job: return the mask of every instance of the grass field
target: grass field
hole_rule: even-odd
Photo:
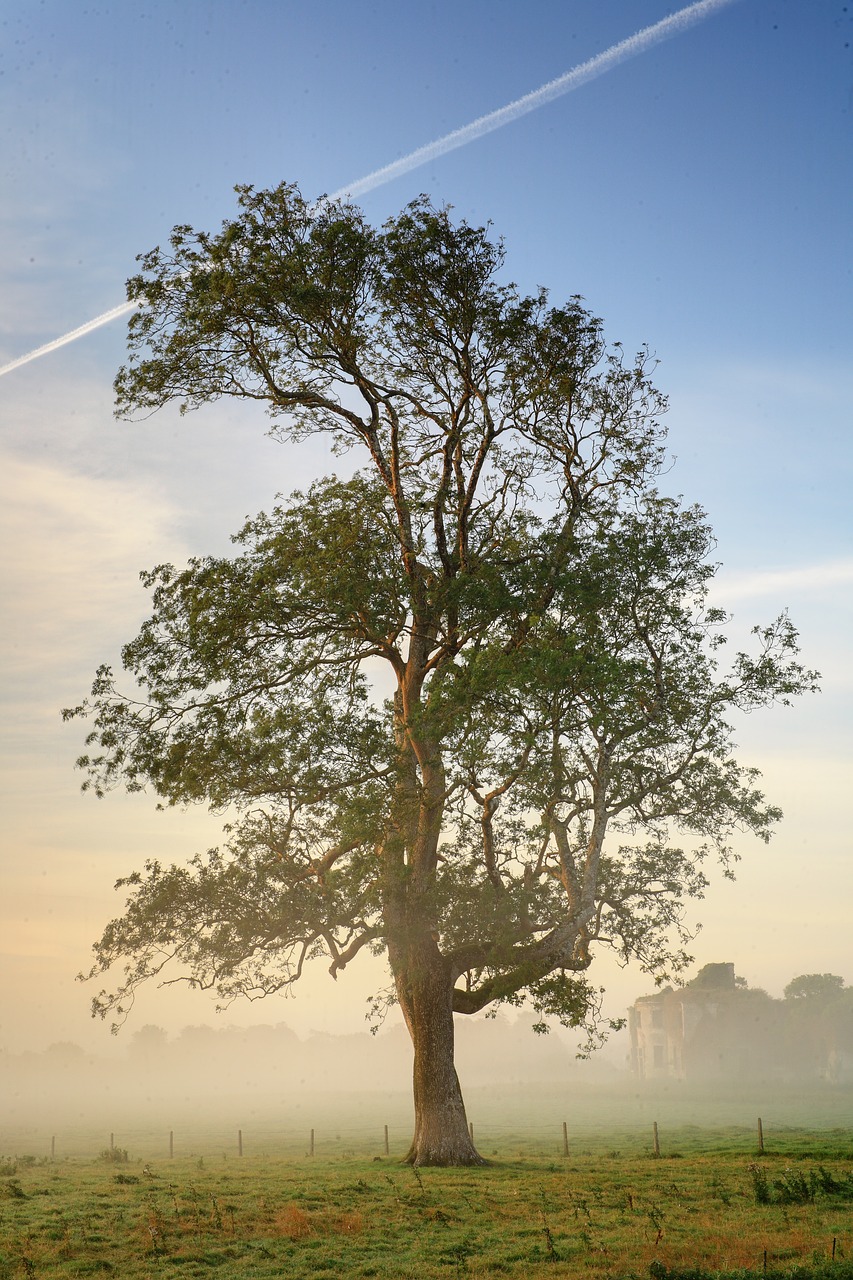
[[[66,1276],[267,1278],[432,1277],[668,1277],[736,1274],[853,1277],[853,1144],[849,1130],[774,1131],[773,1150],[759,1158],[748,1130],[709,1131],[691,1125],[668,1131],[668,1148],[659,1159],[642,1149],[619,1149],[619,1130],[598,1134],[594,1146],[549,1158],[531,1135],[494,1135],[494,1163],[480,1170],[412,1170],[394,1160],[319,1150],[313,1159],[304,1155],[248,1154],[240,1160],[225,1152],[151,1160],[108,1150],[100,1157],[49,1160],[22,1156],[0,1159],[0,1280]],[[479,1146],[489,1156],[490,1140]]]

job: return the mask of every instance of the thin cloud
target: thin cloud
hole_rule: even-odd
[[[853,584],[853,559],[826,562],[805,566],[763,571],[723,578],[715,586],[714,593],[726,602],[766,595],[814,593],[846,586]]]
[[[0,562],[0,588],[8,620],[0,638],[0,661],[10,680],[8,699],[17,704],[27,700],[36,689],[41,706],[55,698],[56,682],[67,681],[68,652],[84,652],[87,676],[92,637],[110,635],[129,615],[142,612],[146,601],[137,581],[140,559],[170,535],[174,513],[166,502],[137,485],[68,474],[49,464],[26,461],[7,453],[0,456],[0,534],[7,545],[19,548]]]
[[[734,0],[699,0],[666,18],[641,30],[560,76],[502,107],[409,153],[405,156],[338,189],[330,198],[357,197],[377,188],[456,149],[461,148],[599,77],[626,61],[679,34],[736,1]],[[0,367],[0,378],[134,311],[136,303],[124,303],[105,312],[73,330],[15,359]]]

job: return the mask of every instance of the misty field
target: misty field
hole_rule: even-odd
[[[519,1124],[515,1133],[485,1126],[477,1144],[494,1162],[480,1170],[413,1169],[400,1164],[393,1142],[389,1153],[366,1155],[353,1134],[319,1131],[314,1158],[295,1146],[284,1156],[268,1148],[238,1157],[198,1129],[196,1147],[205,1153],[148,1159],[131,1147],[60,1158],[6,1154],[0,1163],[0,1278],[101,1275],[144,1277],[363,1277],[552,1276],[671,1277],[713,1275],[853,1276],[853,1140],[849,1129],[767,1128],[765,1153],[759,1157],[750,1128],[661,1127],[661,1155],[655,1158],[646,1129],[591,1129],[562,1155],[561,1135]]]

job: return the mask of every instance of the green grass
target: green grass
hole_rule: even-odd
[[[620,1150],[618,1131],[600,1136],[595,1151],[552,1157],[517,1150],[536,1145],[527,1133],[495,1139],[501,1158],[480,1170],[413,1170],[394,1161],[319,1154],[313,1159],[271,1154],[226,1159],[220,1154],[142,1162],[131,1149],[128,1163],[79,1158],[56,1161],[0,1160],[0,1280],[50,1277],[113,1276],[128,1280],[207,1276],[225,1280],[295,1277],[429,1279],[433,1277],[655,1277],[659,1280],[700,1280],[715,1275],[821,1276],[844,1280],[853,1278],[853,1143],[847,1131],[775,1134],[775,1150],[757,1161],[751,1133],[731,1133],[722,1147],[717,1134],[688,1125],[670,1132],[670,1153],[656,1160],[648,1152]]]

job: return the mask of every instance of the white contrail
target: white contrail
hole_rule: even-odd
[[[341,188],[328,198],[356,197],[363,194],[511,122],[598,77],[625,61],[697,23],[734,0],[700,0],[670,16],[645,28],[535,90],[490,113],[483,115],[472,122]]]
[[[339,189],[327,199],[357,197],[441,156],[465,145],[576,89],[653,46],[685,30],[735,1],[733,0],[700,0],[641,30],[555,79],[502,107],[409,153],[405,156]],[[0,367],[1,377],[133,311],[137,303],[124,303],[98,316],[79,327]]]
[[[100,315],[69,332],[0,367],[0,377],[61,347],[78,339],[134,310],[138,304],[134,302],[126,302]]]

